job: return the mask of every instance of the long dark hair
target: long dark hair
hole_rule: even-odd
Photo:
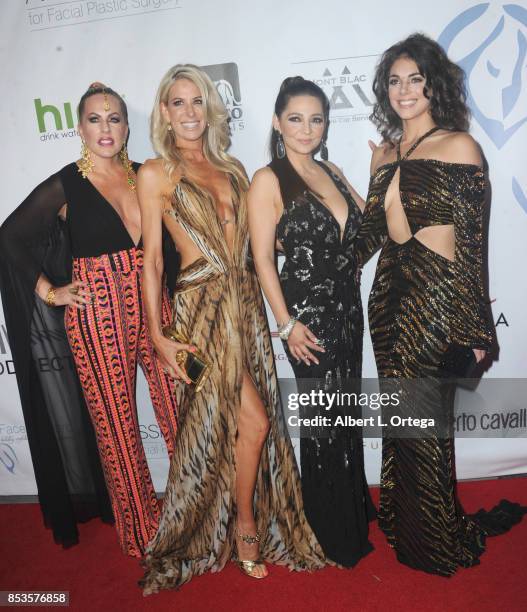
[[[457,65],[450,61],[442,47],[435,41],[420,33],[416,33],[397,43],[384,52],[377,66],[373,84],[373,89],[376,100],[370,119],[375,125],[385,142],[393,142],[402,132],[402,121],[391,106],[388,93],[390,71],[395,61],[401,57],[406,57],[415,61],[420,73],[426,80],[424,95],[430,99],[430,110],[432,118],[438,127],[456,131],[467,131],[469,126],[470,112],[466,104],[465,72]]]
[[[93,95],[102,94],[110,95],[116,98],[119,103],[122,115],[126,123],[128,124],[128,113],[126,104],[124,100],[117,92],[101,83],[96,82],[91,84],[86,91],[81,97],[78,106],[78,116],[80,121],[84,112],[86,100]]]
[[[313,96],[319,100],[322,106],[325,125],[325,129],[322,141],[325,141],[329,124],[329,116],[330,104],[326,95],[322,89],[312,81],[307,80],[300,76],[288,77],[282,82],[277,98],[275,102],[274,111],[277,117],[281,116],[288,104],[290,99],[293,97],[305,95]],[[270,154],[273,160],[276,156],[276,146],[278,139],[279,132],[273,128],[272,129],[270,140]]]

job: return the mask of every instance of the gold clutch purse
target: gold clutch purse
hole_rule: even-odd
[[[198,349],[193,353],[182,350],[177,352],[176,357],[177,363],[184,368],[188,377],[195,386],[195,391],[199,392],[206,381],[210,373],[210,365]],[[180,343],[189,344],[189,341],[180,334],[172,324],[164,327],[162,330],[163,335],[168,339]]]

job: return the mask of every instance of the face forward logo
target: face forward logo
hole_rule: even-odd
[[[232,62],[230,63],[202,66],[201,67],[208,75],[214,83],[221,98],[229,114],[231,132],[240,131],[244,129],[243,109],[241,99],[241,92],[237,64]]]
[[[14,475],[16,466],[18,462],[17,456],[13,446],[5,442],[0,442],[0,464],[10,473]]]
[[[500,151],[527,121],[527,87],[526,83],[527,33],[527,8],[518,4],[506,4],[500,7],[482,2],[462,12],[447,25],[438,39],[439,43],[465,71],[467,80],[468,102],[474,118],[497,148]],[[512,192],[520,205],[527,213],[527,196],[518,179],[512,176]],[[479,43],[471,43],[479,37]]]

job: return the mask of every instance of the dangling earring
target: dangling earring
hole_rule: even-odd
[[[119,153],[119,156],[127,175],[127,182],[129,187],[132,191],[136,189],[135,174],[132,164],[129,158],[126,144],[125,143]]]
[[[82,141],[81,152],[81,159],[77,162],[78,170],[82,175],[83,178],[86,178],[88,174],[92,171],[94,167],[94,163],[91,157],[90,152],[83,139]]]
[[[286,155],[285,145],[284,144],[282,135],[279,131],[278,134],[276,145],[276,154],[278,159],[283,159]]]
[[[321,141],[320,150],[320,156],[322,160],[327,161],[328,161],[328,151],[325,139]]]
[[[172,131],[172,127],[170,123],[168,123],[167,126],[167,131],[170,132]]]

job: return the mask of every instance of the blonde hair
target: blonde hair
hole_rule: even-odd
[[[242,166],[236,159],[225,152],[230,145],[230,139],[228,122],[229,116],[224,104],[214,84],[208,75],[198,67],[192,64],[177,64],[168,70],[163,77],[159,86],[150,120],[151,141],[155,152],[164,160],[167,171],[170,177],[178,166],[183,165],[184,161],[176,144],[176,140],[173,131],[168,131],[166,122],[161,111],[161,103],[168,106],[168,97],[170,89],[176,80],[187,79],[195,84],[199,90],[202,98],[204,116],[207,126],[203,135],[203,154],[210,163],[219,170],[234,175],[243,187],[248,188],[248,181]]]

